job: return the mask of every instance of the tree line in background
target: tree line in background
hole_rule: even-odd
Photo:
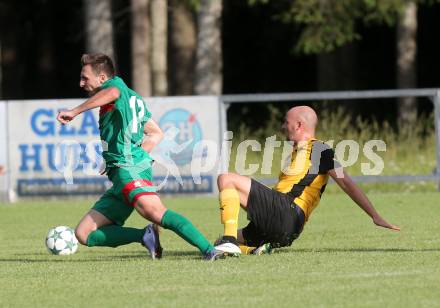
[[[352,49],[344,47],[357,40],[361,40],[362,36],[359,32],[359,23],[365,26],[378,25],[383,25],[396,28],[396,71],[396,88],[417,88],[417,5],[431,5],[439,1],[433,0],[312,0],[248,0],[251,5],[262,5],[277,1],[280,8],[277,18],[286,23],[292,23],[302,26],[295,48],[295,52],[307,54],[317,54],[318,76],[318,88],[323,89],[337,90],[337,65],[350,66],[354,67],[355,58]],[[400,99],[398,106],[398,126],[402,129],[412,127],[417,119],[417,103],[415,98],[407,97]]]
[[[362,41],[362,32],[370,27],[395,28],[395,88],[417,88],[417,60],[418,6],[428,8],[437,4],[437,0],[209,0],[70,0],[71,10],[65,11],[53,0],[34,0],[24,4],[3,0],[0,4],[1,43],[2,85],[3,92],[24,91],[16,83],[23,79],[31,84],[32,78],[27,76],[27,66],[38,66],[37,72],[49,81],[54,78],[54,66],[66,64],[57,62],[56,47],[60,35],[65,37],[60,42],[70,41],[71,45],[82,45],[77,42],[82,40],[84,52],[105,52],[120,62],[128,56],[130,60],[130,85],[143,96],[184,95],[217,95],[223,93],[225,84],[240,80],[241,76],[227,73],[234,70],[228,61],[240,52],[234,44],[221,41],[231,36],[229,29],[239,29],[246,26],[246,17],[236,17],[233,26],[225,27],[222,22],[234,15],[237,6],[249,13],[258,12],[267,18],[263,27],[251,21],[247,35],[251,37],[258,35],[252,29],[271,32],[271,23],[278,23],[294,27],[285,40],[289,42],[290,56],[299,60],[314,57],[316,70],[315,86],[308,88],[314,90],[343,90],[353,84],[352,76],[357,60],[356,42]],[[404,97],[398,105],[398,122],[401,127],[410,127],[417,117],[417,107],[414,99]],[[27,65],[21,65],[18,50],[25,45],[37,48],[36,59],[26,59]],[[115,41],[119,34],[129,46],[118,47],[124,52],[115,49]],[[67,34],[60,29],[68,15],[71,21]],[[14,25],[29,37],[19,39],[20,33],[6,30]],[[272,31],[274,46],[280,38],[279,34]],[[118,34],[118,25],[122,23],[127,32]],[[63,47],[62,52],[74,52]],[[40,81],[34,81],[37,89]],[[32,44],[19,43],[26,40]],[[18,80],[11,81],[11,76]],[[270,40],[264,44],[271,44]]]
[[[182,95],[199,94],[207,94],[218,95],[222,93],[221,23],[222,1],[203,0],[191,3],[177,0],[131,0],[130,5],[132,77],[132,87],[143,96],[164,96],[171,92]],[[114,57],[112,15],[111,0],[84,0],[86,31],[87,35],[86,52],[103,52]],[[173,74],[171,80],[173,90],[169,91],[167,75],[168,67],[167,55],[168,48],[172,49],[170,63],[173,68]]]

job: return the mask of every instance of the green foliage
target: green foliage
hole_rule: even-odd
[[[65,257],[49,255],[44,246],[44,238],[49,228],[65,224],[73,227],[88,209],[93,200],[22,202],[11,206],[0,204],[0,307],[9,307],[140,307],[248,307],[252,306],[277,307],[436,307],[440,292],[439,241],[437,235],[440,231],[438,193],[420,193],[370,194],[370,198],[378,210],[387,220],[402,227],[402,232],[394,232],[374,226],[370,219],[346,195],[325,193],[298,240],[290,247],[265,256],[245,256],[209,263],[203,262],[197,250],[166,229],[161,232],[165,258],[153,262],[139,243],[115,248],[81,247],[75,255]],[[168,207],[187,215],[212,242],[223,230],[219,217],[217,198],[174,198],[162,200]],[[147,222],[134,212],[126,226],[144,227]],[[239,227],[246,225],[246,215],[241,211]]]
[[[271,1],[269,0],[248,0],[249,5],[254,6],[254,5],[263,4],[267,4]]]
[[[393,25],[399,13],[404,6],[404,0],[389,0],[385,1],[365,0],[298,0],[293,2],[290,11],[281,14],[283,22],[293,22],[303,27],[303,29],[296,47],[297,51],[309,54],[323,52],[330,52],[336,48],[361,38],[357,28],[358,21],[368,24],[380,24]]]
[[[288,4],[286,9],[278,13],[277,18],[286,23],[292,23],[298,25],[302,30],[295,49],[298,53],[313,54],[325,52],[330,52],[348,43],[361,39],[358,27],[360,23],[368,26],[375,25],[381,25],[394,26],[399,15],[404,8],[406,3],[413,1],[423,4],[431,4],[440,1],[436,0],[385,0],[297,0],[293,1],[289,0],[281,0]],[[267,5],[275,0],[249,0],[249,5]],[[281,1],[276,0],[277,3]]]
[[[378,139],[383,140],[386,144],[386,152],[379,153],[384,161],[385,166],[382,175],[422,174],[431,174],[435,168],[436,164],[436,157],[435,134],[433,114],[420,118],[415,125],[408,130],[404,132],[396,130],[387,122],[379,123],[376,119],[366,120],[360,117],[351,119],[344,110],[341,108],[336,110],[322,113],[318,128],[317,135],[321,140],[334,140],[335,144],[345,139],[354,140],[359,143],[362,149],[363,145],[369,140]],[[349,173],[356,175],[361,175],[361,169],[360,164],[366,160],[361,158],[356,164],[348,168]]]
[[[386,152],[376,152],[384,160],[384,168],[381,175],[405,175],[432,174],[436,166],[436,153],[434,119],[432,113],[428,116],[421,116],[415,125],[404,132],[397,130],[387,122],[379,122],[373,118],[369,120],[359,117],[353,118],[342,107],[334,109],[329,108],[319,111],[319,121],[316,135],[318,139],[325,141],[333,140],[334,148],[341,140],[355,140],[359,145],[359,158],[355,164],[346,168],[350,175],[362,175],[361,168],[361,163],[369,163],[362,150],[366,142],[373,139],[382,140],[386,143]],[[236,172],[237,148],[240,142],[244,140],[257,140],[264,147],[266,138],[275,135],[279,141],[286,140],[280,129],[286,109],[271,106],[267,115],[267,119],[259,119],[264,124],[255,129],[243,122],[234,132],[232,151],[229,168],[230,172]],[[365,184],[366,190],[383,191],[393,191],[405,187],[412,192],[421,189],[431,191],[436,191],[436,183],[382,184]],[[282,146],[275,149],[272,164],[271,174],[261,174],[261,167],[254,176],[258,178],[277,178],[281,169]],[[248,150],[246,158],[246,167],[250,164],[258,164],[262,166],[263,153]]]
[[[295,1],[291,8],[288,12],[282,13],[281,18],[284,22],[293,22],[304,27],[297,44],[296,50],[301,51],[307,54],[332,51],[336,46],[340,46],[360,38],[355,29],[355,22],[360,13],[357,7],[350,8],[350,1],[343,0],[341,1],[307,1],[302,0]]]
[[[197,12],[200,8],[200,0],[184,0],[183,3],[191,10]],[[177,0],[179,1],[181,0]]]

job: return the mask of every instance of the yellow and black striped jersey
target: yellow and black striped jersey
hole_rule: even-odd
[[[295,204],[299,206],[303,211],[305,215],[305,221],[307,221],[312,211],[316,208],[325,189],[329,176],[327,172],[341,165],[334,159],[334,151],[330,146],[319,140],[315,139],[311,139],[298,143],[293,147],[292,156],[286,167],[281,171],[278,182],[274,188],[275,190],[292,196]]]

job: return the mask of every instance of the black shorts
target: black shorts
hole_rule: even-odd
[[[283,193],[274,190],[252,179],[250,191],[247,204],[247,215],[250,222],[242,231],[246,245],[256,247],[266,243],[270,243],[275,247],[281,247],[290,246],[295,239],[300,235],[304,224],[304,214],[301,208],[293,203],[293,198]]]

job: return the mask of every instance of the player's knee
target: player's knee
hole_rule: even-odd
[[[223,188],[233,187],[233,185],[232,174],[228,173],[226,173],[218,176],[217,181],[217,183],[219,190],[225,189]]]
[[[138,199],[135,207],[141,216],[152,222],[160,225],[163,216],[167,209],[161,201],[159,197],[142,196],[138,198]]]
[[[87,241],[88,235],[91,233],[79,227],[78,226],[75,230],[75,235],[79,243],[81,243],[83,245],[87,245]]]

